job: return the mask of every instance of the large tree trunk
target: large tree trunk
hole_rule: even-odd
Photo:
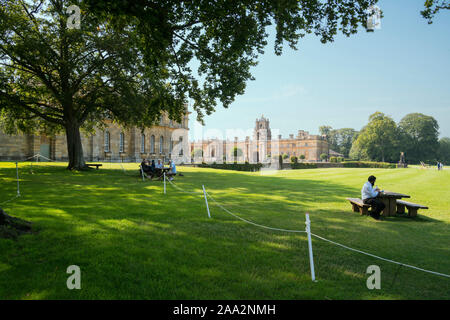
[[[66,132],[69,161],[68,170],[86,170],[87,168],[84,158],[83,149],[81,141],[80,128],[79,124],[75,122],[71,122],[66,125]]]

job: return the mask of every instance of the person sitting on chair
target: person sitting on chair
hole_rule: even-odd
[[[160,159],[158,159],[158,163],[156,164],[156,168],[159,169],[163,169],[163,164],[162,164]]]
[[[374,219],[379,220],[380,218],[380,213],[385,209],[385,205],[378,197],[381,190],[377,188],[373,188],[376,178],[376,177],[372,175],[368,178],[368,182],[365,183],[361,191],[362,195],[362,199],[364,203],[369,205],[373,208],[370,214]]]
[[[141,167],[144,173],[151,173],[152,171],[151,167],[149,165],[147,160],[146,159],[143,159],[142,163],[141,161]]]
[[[175,164],[171,159],[169,162],[170,172],[171,174],[176,175],[176,173],[177,173]],[[169,180],[173,180],[173,177],[171,176],[170,175]]]
[[[155,163],[155,162],[153,159],[150,166],[152,171],[154,172],[156,168]]]

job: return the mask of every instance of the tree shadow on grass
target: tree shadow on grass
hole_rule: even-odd
[[[12,213],[17,212],[36,222],[43,231],[36,237],[25,237],[16,244],[0,244],[7,267],[0,267],[0,292],[8,299],[26,298],[27,293],[34,292],[36,297],[60,299],[270,299],[305,299],[329,297],[355,299],[372,297],[364,286],[356,285],[365,282],[364,267],[374,260],[337,250],[334,246],[314,241],[322,283],[313,285],[308,277],[309,265],[305,235],[278,233],[257,228],[231,217],[210,203],[213,218],[208,220],[203,195],[186,195],[168,186],[167,195],[162,194],[162,182],[142,182],[138,177],[131,179],[117,170],[94,172],[73,174],[54,171],[54,175],[23,175],[24,197],[10,208]],[[209,192],[232,211],[255,222],[279,228],[304,230],[304,214],[308,209],[313,221],[313,232],[347,244],[393,256],[403,250],[403,258],[410,260],[413,241],[404,237],[405,228],[397,231],[389,221],[383,224],[377,223],[346,210],[323,208],[328,203],[341,203],[343,198],[358,192],[358,188],[351,188],[334,183],[310,180],[291,180],[280,177],[262,177],[253,175],[213,173],[209,172],[205,175],[186,174],[176,183],[187,190],[199,189],[200,183],[207,183]],[[81,266],[83,274],[83,290],[77,292],[67,290],[65,268],[73,263]],[[398,289],[388,293],[396,297],[411,298],[418,297],[413,292],[401,291],[409,285],[401,284]],[[443,292],[434,279],[427,286],[435,290],[434,298]],[[436,255],[448,253],[448,249],[430,247]],[[435,237],[445,235],[439,229]],[[418,287],[425,282],[419,279]],[[393,268],[386,265],[383,270]],[[388,273],[386,279],[394,277]]]

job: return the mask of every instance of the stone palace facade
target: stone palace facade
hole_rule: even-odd
[[[140,162],[142,158],[166,160],[176,158],[177,162],[186,162],[190,160],[188,140],[188,113],[186,113],[180,123],[171,120],[165,115],[161,116],[159,124],[143,130],[137,128],[125,129],[111,122],[104,130],[97,130],[94,134],[87,136],[81,133],[83,150],[86,161]],[[55,161],[68,161],[66,138],[65,134],[53,136],[37,135],[8,135],[0,132],[0,160],[24,160],[37,154]]]
[[[299,160],[301,155],[305,156],[305,161],[314,162],[320,161],[320,154],[329,154],[329,146],[325,136],[317,135],[311,135],[307,131],[299,130],[296,136],[290,133],[289,138],[283,138],[280,134],[276,138],[272,137],[269,120],[263,117],[256,119],[252,140],[248,135],[244,141],[239,141],[237,137],[232,140],[209,139],[201,141],[191,142],[190,149],[195,162],[203,161],[209,163],[215,162],[219,163],[235,161],[255,163],[260,162],[265,163],[272,162],[271,159],[278,162],[278,155],[282,155],[286,154],[290,157],[295,155]],[[237,157],[233,157],[236,153]]]

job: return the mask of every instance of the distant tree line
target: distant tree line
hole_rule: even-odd
[[[331,150],[341,153],[347,158],[366,161],[399,162],[400,156],[400,152],[404,152],[406,159],[408,163],[430,162],[439,161],[446,163],[450,163],[450,138],[446,137],[439,139],[439,124],[433,117],[419,113],[412,113],[405,116],[398,124],[390,117],[381,112],[376,112],[369,117],[369,122],[359,131],[350,128],[334,129],[330,126],[322,126],[318,129],[322,135],[326,135]]]

